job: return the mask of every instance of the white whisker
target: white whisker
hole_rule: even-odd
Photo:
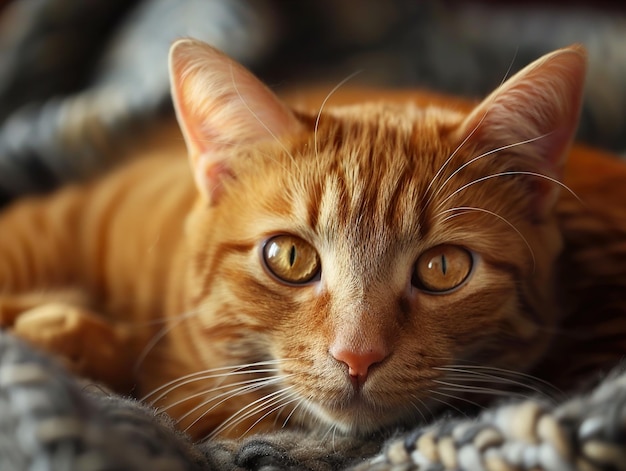
[[[440,175],[454,157],[472,137],[480,127],[488,115],[491,108],[489,105],[478,122],[444,162],[429,183],[424,194],[427,195],[435,182]],[[510,73],[517,55],[517,48],[512,59],[499,85],[496,90],[501,90],[502,85],[505,83]],[[439,193],[439,188],[434,194],[429,196],[426,202],[422,205],[422,209],[428,206],[428,205],[434,196]],[[495,101],[498,95],[497,93],[491,98],[491,102]],[[441,185],[444,186],[451,177],[450,177]],[[453,174],[459,170],[457,169]]]
[[[285,145],[271,129],[263,122],[255,111],[251,109],[249,105],[242,95],[237,85],[234,75],[233,65],[230,64],[231,79],[233,87],[237,95],[246,108],[257,121],[268,133],[283,149],[293,162],[295,162],[295,158],[289,150]]]
[[[511,395],[523,395],[523,397],[528,397],[520,392],[490,388],[485,386],[473,386],[462,383],[453,383],[449,381],[437,380],[432,381],[444,387],[437,389],[442,390],[462,392],[483,393],[491,395],[507,397]],[[450,379],[447,376],[446,379]]]
[[[445,393],[443,393],[441,387],[436,390],[431,390],[431,393],[435,393],[440,395],[451,399],[465,402],[481,409],[485,409],[485,406],[464,397]],[[442,388],[446,391],[459,392],[467,392],[461,389],[446,388]]]
[[[329,425],[327,430],[321,438],[320,441],[325,443],[328,438],[333,432],[336,426],[337,425],[333,423]]]
[[[192,422],[185,428],[185,432],[189,430],[196,424],[202,420],[208,414],[217,407],[227,401],[237,396],[261,389],[267,385],[264,384],[259,386],[259,385],[252,386],[248,389],[238,388],[244,390],[233,392],[224,399],[215,404],[208,409],[204,411]],[[216,429],[211,434],[211,435],[220,433],[221,429],[227,421],[233,420],[233,418],[247,409],[253,404],[248,404],[242,409],[238,411],[225,421]],[[209,405],[212,399],[209,399],[194,409],[194,412],[202,407]],[[186,416],[190,415],[189,412]],[[259,399],[263,401],[263,398]],[[256,400],[255,403],[260,400]]]
[[[545,398],[556,404],[560,401],[549,395],[534,387],[527,385],[521,385],[530,392],[527,393],[515,388],[512,389],[511,386],[518,386],[514,382],[505,380],[499,381],[495,379],[471,378],[461,375],[448,375],[444,378],[450,382],[454,381],[455,383],[451,383],[450,387],[442,387],[441,390],[473,392],[506,397],[520,397],[527,398],[533,396]],[[486,384],[503,385],[501,389],[487,387]],[[477,383],[482,386],[474,386],[469,383]]]
[[[357,70],[345,78],[336,85],[327,95],[323,101],[317,114],[314,126],[314,150],[316,161],[318,156],[318,131],[319,123],[323,109],[328,101],[335,92],[353,78],[362,72],[362,70]]]
[[[450,194],[438,204],[436,210],[438,209],[450,199],[460,192],[472,185],[494,178],[504,176],[523,175],[527,175],[545,179],[560,186],[569,192],[583,205],[585,204],[572,189],[558,180],[543,174],[527,171],[507,171],[488,175],[472,181],[460,187]]]
[[[467,417],[467,413],[463,411],[457,407],[447,401],[438,398],[431,395],[431,399],[436,401],[442,403],[445,407],[454,409],[455,410],[460,414]],[[439,391],[433,390],[427,390],[432,394],[438,394],[443,396],[447,396],[446,395],[438,392]]]
[[[163,393],[157,398],[150,402],[155,403],[174,389],[178,387],[177,383],[181,383],[196,378],[209,379],[234,375],[261,373],[267,373],[276,372],[278,369],[269,369],[249,370],[249,368],[276,365],[281,363],[284,360],[271,360],[252,363],[239,365],[219,367],[195,372],[178,378],[162,385],[141,398],[140,401],[145,402],[151,397],[158,393]],[[163,392],[166,389],[174,386],[174,388]]]
[[[280,381],[280,378],[274,377],[263,377],[232,383],[226,384],[207,390],[202,390],[159,409],[162,412],[166,412],[172,408],[195,398],[208,395],[225,389],[232,388],[227,391],[216,395],[213,395],[203,403],[179,418],[179,422],[198,409],[207,405],[208,403],[221,398],[227,395],[227,400],[241,393],[246,393]],[[220,401],[220,404],[226,401]]]
[[[337,424],[333,424],[332,441],[332,450],[335,451],[336,451],[336,442],[335,444],[336,439],[336,435],[338,428]]]
[[[239,98],[244,105],[251,114],[258,122],[278,144],[284,151],[295,165],[296,161],[293,154],[287,147],[279,138],[260,118],[256,112],[252,109],[244,98],[241,94],[234,77],[233,68],[231,63],[230,68],[232,85]],[[276,159],[274,155],[268,155],[274,162],[279,164],[278,159]],[[284,165],[280,164],[283,170],[287,171],[287,169]],[[294,168],[299,171],[297,166]]]
[[[231,390],[209,397],[196,406],[189,410],[184,414],[178,417],[176,424],[178,425],[188,417],[194,414],[200,409],[207,408],[187,427],[189,429],[217,407],[234,398],[263,388],[268,385],[267,380],[265,381],[240,386]],[[218,399],[222,399],[209,407],[209,405]],[[203,390],[201,395],[206,394]],[[164,413],[167,410],[163,409]]]
[[[455,149],[450,155],[444,162],[430,181],[424,193],[425,196],[429,194],[428,198],[422,206],[422,211],[427,207],[434,196],[433,194],[429,195],[430,191],[433,185],[440,175],[445,169],[451,161],[470,139],[479,128],[485,119],[488,114],[489,110],[488,108],[479,121],[476,125],[472,130]]]
[[[516,48],[510,63],[505,73],[503,78],[500,83],[500,87],[505,83],[508,78],[518,54],[519,50],[519,46],[516,46]]]
[[[263,369],[259,370],[239,371],[220,374],[212,374],[199,376],[192,378],[186,380],[172,386],[167,390],[163,392],[155,399],[150,403],[154,404],[175,390],[179,388],[196,382],[213,379],[221,379],[223,380],[227,378],[239,375],[264,374],[271,373],[277,373],[281,370],[275,369]]]
[[[281,409],[283,409],[290,404],[294,402],[298,401],[298,397],[294,393],[290,393],[286,396],[291,397],[296,397],[292,399],[282,402],[284,398],[276,399],[278,400],[273,400],[272,404],[271,404],[266,407],[270,407],[277,402],[280,402],[279,405],[275,406],[264,414],[259,418],[249,427],[240,435],[243,437],[249,432],[259,423],[264,419],[273,413]],[[242,421],[246,419],[248,417],[243,417]],[[233,424],[234,427],[238,424]],[[278,413],[277,416],[278,419]]]
[[[416,410],[421,417],[423,421],[423,423],[428,423],[428,422],[424,414],[424,413],[419,406],[412,401],[410,403],[412,407]],[[411,395],[412,399],[419,402],[423,408],[424,407],[430,414],[432,418],[433,417],[434,419],[434,414],[430,410],[424,401],[420,398],[414,395]]]
[[[533,269],[532,268],[533,274],[536,268],[536,260],[534,252],[530,244],[526,238],[510,221],[496,213],[484,208],[476,207],[461,206],[441,211],[437,216],[438,217],[443,214],[453,212],[459,212],[446,217],[442,222],[444,222],[453,218],[473,211],[482,212],[493,216],[499,219],[515,231],[525,244],[528,249],[532,259]]]
[[[177,317],[172,324],[166,325],[154,335],[142,350],[136,360],[133,369],[135,375],[137,374],[141,366],[149,354],[155,347],[159,341],[163,339],[166,335],[181,324],[181,323],[189,318],[198,314],[198,310],[193,310],[178,316]]]
[[[542,395],[549,394],[536,386],[531,386],[526,382],[518,381],[500,376],[496,376],[495,373],[508,375],[519,378],[526,381],[530,380],[536,384],[542,385],[548,388],[552,391],[548,397],[555,397],[564,399],[566,396],[565,392],[556,387],[549,382],[535,376],[525,373],[512,370],[489,366],[471,365],[450,365],[443,367],[436,367],[433,369],[449,372],[461,373],[467,375],[473,375],[479,378],[498,379],[508,383],[528,388]]]
[[[299,407],[304,403],[305,399],[300,399],[293,409],[292,410],[288,415],[284,421],[281,428],[285,428],[286,427],[288,422],[294,414]]]
[[[278,401],[282,400],[284,396],[292,394],[290,391],[294,386],[289,386],[270,393],[248,404],[227,419],[209,435],[209,439],[218,435],[225,430],[234,427],[258,412],[273,406]],[[198,421],[202,416],[184,430],[186,431]]]
[[[544,134],[544,135],[526,140],[507,145],[502,146],[483,153],[475,157],[458,167],[455,171],[451,173],[437,189],[433,194],[433,198],[437,196],[451,179],[461,171],[468,166],[477,161],[485,157],[489,156],[507,149],[534,142],[547,136],[549,134]]]

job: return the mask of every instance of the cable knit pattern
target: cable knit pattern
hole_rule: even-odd
[[[362,470],[473,470],[498,471],[549,470],[557,471],[626,469],[626,374],[622,368],[589,393],[577,396],[556,407],[532,400],[494,407],[486,411],[475,420],[445,421],[390,441],[379,456],[355,469]]]

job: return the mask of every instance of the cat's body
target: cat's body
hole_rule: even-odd
[[[37,334],[64,316],[64,307],[34,315],[18,305],[25,292],[27,307],[54,299],[59,289],[76,288],[86,300],[77,317],[99,334],[72,352],[83,355],[109,334],[111,348],[100,356],[111,364],[81,363],[84,372],[134,390],[174,416],[197,438],[215,431],[231,435],[294,424],[325,431],[333,427],[344,432],[369,433],[381,427],[427,420],[442,402],[482,401],[484,388],[498,391],[519,388],[529,372],[560,387],[570,387],[594,370],[611,366],[626,352],[623,292],[626,288],[626,209],[621,202],[626,165],[607,155],[579,147],[568,150],[579,107],[585,61],[580,49],[565,49],[507,83],[512,85],[476,107],[460,100],[410,93],[386,93],[383,101],[372,93],[337,92],[318,116],[320,102],[310,96],[295,115],[243,70],[216,52],[192,41],[181,41],[172,54],[173,91],[188,150],[173,123],[140,148],[141,158],[89,185],[65,189],[55,195],[20,201],[0,215],[0,284],[3,294],[2,323],[32,340],[67,355],[61,344],[81,335],[81,328],[58,328],[60,341]],[[568,152],[564,182],[583,202],[556,184]],[[532,98],[527,111],[514,100]],[[107,320],[103,326],[89,316],[94,312]]]

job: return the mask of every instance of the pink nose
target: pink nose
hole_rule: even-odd
[[[347,365],[349,375],[353,381],[357,380],[359,384],[363,384],[367,378],[370,369],[372,365],[379,363],[385,359],[387,355],[382,349],[370,349],[364,352],[358,352],[342,346],[333,345],[330,349],[331,355],[337,360]]]

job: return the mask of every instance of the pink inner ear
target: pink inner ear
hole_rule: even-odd
[[[484,148],[493,149],[503,146],[508,146],[525,141],[532,141],[527,144],[511,148],[511,152],[538,157],[544,170],[554,177],[560,177],[567,151],[576,132],[580,112],[586,67],[586,55],[582,47],[574,46],[556,51],[541,58],[520,71],[495,91],[478,106],[462,124],[460,134],[460,142],[466,139]]]
[[[224,181],[228,178],[232,178],[233,176],[227,164],[222,161],[217,161],[199,156],[195,165],[194,177],[196,181],[196,185],[203,191],[203,194],[211,204],[217,203],[222,195]]]
[[[232,154],[231,149],[236,146],[272,139],[279,139],[295,131],[299,126],[298,121],[287,107],[262,83],[246,69],[215,49],[199,41],[184,38],[174,43],[170,51],[170,76],[172,84],[172,95],[178,121],[185,139],[194,176],[200,190],[213,204],[219,196],[223,178],[229,175],[229,159]]]

